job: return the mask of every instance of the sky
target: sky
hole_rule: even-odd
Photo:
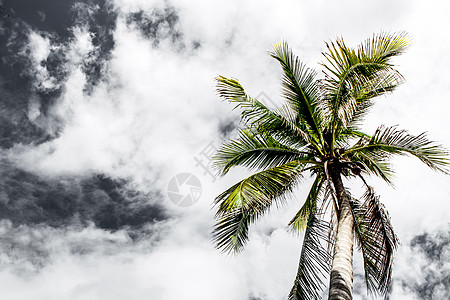
[[[248,92],[271,107],[281,104],[280,90],[281,68],[268,54],[276,40],[286,40],[303,62],[320,71],[326,42],[342,36],[349,45],[355,45],[378,32],[407,32],[413,41],[407,52],[394,62],[407,81],[392,94],[378,99],[364,126],[366,133],[372,133],[380,124],[395,125],[416,135],[426,130],[429,138],[450,149],[449,127],[450,73],[448,4],[444,1],[298,1],[114,0],[82,1],[65,0],[0,0],[0,159],[0,299],[66,300],[91,299],[195,299],[272,300],[285,299],[295,278],[302,238],[287,231],[285,227],[301,204],[312,182],[307,178],[301,183],[286,208],[272,211],[251,228],[249,243],[240,255],[227,255],[214,248],[211,238],[214,212],[212,206],[214,197],[249,173],[240,168],[220,179],[209,168],[209,157],[224,141],[235,136],[239,125],[239,112],[216,95],[214,77],[222,75],[239,79]],[[447,299],[450,295],[448,280],[450,272],[450,231],[449,177],[433,172],[410,156],[394,160],[396,172],[395,189],[373,178],[369,179],[389,211],[393,225],[401,243],[396,256],[389,299]],[[354,299],[370,299],[365,290],[360,253],[355,251]]]

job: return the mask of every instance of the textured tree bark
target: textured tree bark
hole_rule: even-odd
[[[353,229],[354,221],[348,197],[345,191],[339,172],[331,171],[330,176],[336,192],[339,206],[338,223],[337,232],[334,250],[332,267],[330,277],[329,300],[348,300],[352,299],[353,276],[352,255],[353,257]]]

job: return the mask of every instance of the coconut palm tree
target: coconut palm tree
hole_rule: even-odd
[[[272,109],[248,95],[237,80],[219,76],[217,80],[217,93],[240,109],[245,129],[240,130],[239,137],[222,145],[213,158],[215,166],[223,176],[234,166],[244,166],[257,172],[235,184],[218,196],[215,200],[217,222],[212,233],[216,247],[226,252],[240,252],[248,239],[249,226],[274,206],[282,207],[297,184],[308,174],[313,178],[309,192],[301,207],[287,226],[294,231],[305,231],[298,270],[289,299],[318,299],[323,292],[326,278],[330,276],[329,299],[352,299],[353,270],[352,266],[353,244],[354,238],[363,257],[367,290],[385,296],[391,279],[393,255],[398,243],[387,212],[372,187],[367,184],[366,177],[370,175],[379,177],[391,184],[393,172],[388,160],[395,155],[412,155],[434,170],[448,173],[447,151],[439,145],[428,140],[425,134],[413,135],[394,126],[380,126],[371,136],[361,131],[361,122],[377,97],[392,92],[403,80],[403,76],[393,67],[392,58],[403,53],[408,45],[407,35],[381,33],[366,40],[355,49],[347,46],[342,38],[326,44],[327,50],[324,54],[323,75],[319,80],[316,72],[308,68],[295,56],[285,42],[276,43],[270,55],[280,63],[283,70],[282,92],[285,102],[280,108]],[[359,199],[353,198],[343,183],[343,178],[361,181],[365,194]]]

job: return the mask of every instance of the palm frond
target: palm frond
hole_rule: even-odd
[[[449,174],[448,167],[449,165],[448,154],[447,150],[431,141],[427,139],[425,132],[416,136],[408,134],[408,132],[404,130],[398,130],[396,126],[388,127],[380,126],[370,140],[366,144],[360,145],[356,145],[342,154],[343,156],[352,154],[353,155],[378,157],[379,161],[386,160],[392,155],[397,155],[410,154],[416,157],[433,170],[440,171]]]
[[[236,208],[221,215],[213,230],[213,241],[215,242],[216,248],[220,249],[224,252],[230,253],[231,252],[237,253],[242,251],[248,239],[248,233],[249,227],[258,217],[257,213],[250,209]]]
[[[315,213],[317,208],[317,201],[321,191],[322,186],[325,180],[323,176],[317,175],[315,179],[308,195],[304,203],[292,220],[289,222],[288,227],[291,231],[296,232],[300,232],[305,229],[310,215]]]
[[[316,72],[306,67],[292,52],[286,42],[280,42],[275,44],[273,51],[270,55],[281,63],[284,73],[282,84],[283,88],[282,93],[297,115],[299,119],[299,123],[307,125],[309,131],[313,133],[318,143],[322,138],[322,121],[321,115],[325,111],[319,106]]]
[[[216,215],[217,222],[213,231],[213,239],[216,243],[216,247],[226,252],[238,252],[242,250],[248,238],[248,226],[267,211],[274,203],[279,206],[283,204],[288,193],[291,192],[296,183],[300,180],[304,165],[302,162],[294,161],[283,165],[259,172],[239,182],[231,187],[221,194],[215,199],[215,203],[218,207]]]
[[[362,138],[368,140],[370,140],[371,136],[361,131],[351,128],[347,128],[347,129],[341,132],[341,134],[348,135],[349,135],[355,138]]]
[[[406,49],[409,44],[409,39],[405,33],[394,34],[380,33],[360,44],[357,50],[347,47],[342,38],[337,39],[335,43],[326,43],[329,52],[323,54],[329,64],[322,64],[330,73],[327,75],[339,81],[353,75],[354,70],[358,68],[360,75],[369,76],[379,69],[384,69],[392,66],[391,59],[395,56],[402,54]]]
[[[256,99],[249,96],[241,85],[237,80],[220,76],[216,78],[217,84],[217,91],[220,96],[230,102],[236,104],[236,108],[238,107],[242,109],[241,116],[241,120],[246,124],[248,128],[255,129],[260,132],[266,131],[274,136],[280,137],[281,140],[289,140],[293,144],[297,143],[303,145],[310,143],[311,138],[308,133],[304,131],[289,119],[278,113],[268,108],[262,103]]]
[[[276,123],[267,124],[258,128],[259,131],[265,131],[269,133],[281,142],[289,146],[298,147],[306,146],[311,145],[310,149],[314,150],[318,155],[323,154],[322,149],[319,144],[308,131],[307,125],[303,123],[299,122],[298,114],[291,108],[289,104],[285,103],[283,105],[274,110],[275,114],[285,120],[284,126],[291,129],[292,131],[296,131],[305,139],[300,142],[297,140],[292,140],[292,138],[287,138],[285,133],[280,131]]]
[[[359,247],[363,255],[366,284],[369,291],[385,295],[388,289],[391,279],[394,252],[398,245],[398,239],[395,234],[388,215],[383,205],[375,194],[372,187],[367,186],[367,190],[363,197],[363,202],[361,205],[356,199],[351,202],[353,210],[355,222],[354,228]]]
[[[390,59],[403,53],[409,45],[410,43],[408,36],[406,32],[401,32],[397,34],[391,34],[383,32],[379,34],[374,34],[373,37],[368,39],[358,47],[358,55],[362,58],[369,59],[379,63],[390,63]]]
[[[369,101],[373,98],[394,90],[397,86],[403,82],[402,75],[392,68],[390,66],[384,70],[378,70],[368,76],[361,75],[356,67],[352,70],[353,76],[346,78],[343,89],[346,94],[341,93],[339,98],[336,102],[335,113],[334,118],[336,123],[340,125],[344,128],[351,126],[353,127],[360,122],[367,113],[372,103]]]
[[[357,130],[361,127],[362,122],[369,111],[373,104],[372,98],[379,96],[392,91],[400,84],[403,82],[403,77],[396,70],[389,68],[390,69],[377,72],[369,77],[358,75],[353,78],[351,84],[351,94],[347,100],[342,102],[338,114],[342,127],[340,130]]]
[[[393,68],[390,62],[391,58],[400,54],[405,50],[408,44],[408,40],[406,34],[391,35],[383,33],[372,37],[360,45],[357,50],[347,47],[342,38],[333,43],[327,43],[328,53],[322,53],[328,62],[322,64],[327,71],[323,85],[332,116],[332,126],[333,131],[337,130],[339,126],[346,128],[348,123],[352,120],[355,120],[354,114],[358,115],[357,121],[367,110],[367,106],[359,106],[361,102],[368,101],[375,97],[391,91],[403,81],[401,74]]]
[[[239,138],[223,145],[212,158],[213,162],[213,167],[220,170],[221,175],[225,175],[232,167],[240,165],[245,166],[251,169],[265,169],[270,168],[284,164],[294,160],[301,160],[307,157],[306,153],[284,145],[279,142],[267,133],[256,133],[250,130],[241,130]]]
[[[351,137],[356,137],[354,134],[359,131],[365,116],[373,105],[373,101],[367,100],[368,101],[363,101],[355,104],[355,106],[351,108],[353,110],[349,112],[348,118],[346,121],[345,126],[341,126],[338,130],[339,130],[336,135],[336,139],[343,139],[347,140]]]
[[[312,300],[321,299],[320,294],[325,286],[324,281],[331,268],[331,254],[322,246],[321,241],[327,243],[327,234],[329,230],[329,226],[328,223],[320,219],[314,214],[310,214],[308,220],[302,247],[297,275],[293,286],[288,297],[288,300]]]

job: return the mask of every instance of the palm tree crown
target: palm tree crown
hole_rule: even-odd
[[[288,226],[295,231],[305,231],[298,272],[288,299],[318,299],[325,285],[324,280],[330,274],[330,299],[351,299],[353,235],[363,256],[366,282],[369,291],[386,294],[390,282],[394,250],[399,243],[391,225],[389,216],[371,187],[365,181],[366,175],[375,175],[390,183],[393,175],[389,160],[394,155],[409,154],[416,157],[432,169],[447,173],[448,160],[446,150],[427,139],[426,134],[412,135],[395,127],[380,126],[372,136],[361,131],[361,122],[377,97],[393,91],[403,80],[403,76],[394,68],[391,59],[404,52],[409,40],[405,34],[390,34],[382,33],[366,40],[355,49],[347,47],[342,38],[326,44],[328,50],[324,54],[323,77],[319,79],[316,72],[306,67],[284,42],[277,43],[270,55],[280,63],[283,70],[282,95],[286,100],[283,106],[276,109],[270,109],[256,99],[249,96],[237,80],[219,76],[216,81],[218,94],[241,109],[242,121],[245,125],[238,138],[222,145],[213,158],[215,166],[223,176],[234,166],[245,166],[257,172],[232,186],[215,199],[217,222],[213,231],[213,238],[217,247],[227,252],[237,252],[242,250],[248,238],[249,225],[254,222],[273,206],[282,206],[294,188],[307,173],[314,178],[308,195],[303,204]],[[366,191],[361,199],[354,199],[343,185],[342,177],[362,179]]]

